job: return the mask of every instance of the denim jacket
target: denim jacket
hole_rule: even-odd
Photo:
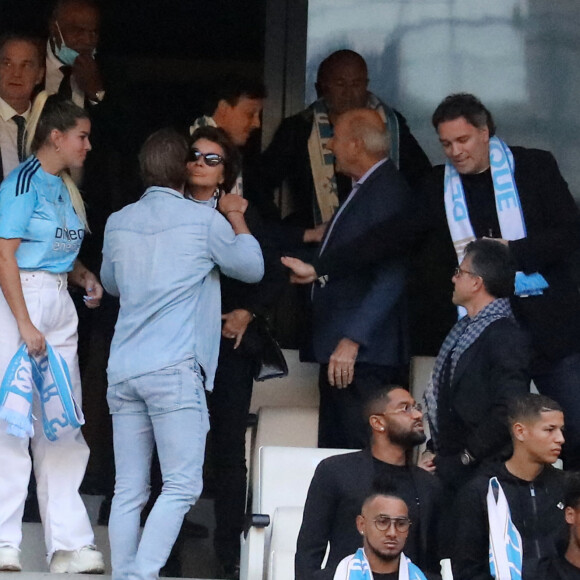
[[[111,215],[105,229],[101,278],[104,287],[109,293],[120,297],[120,310],[111,347],[108,368],[109,385],[170,366],[192,358],[200,364],[205,376],[205,389],[212,390],[219,349],[221,322],[219,273],[217,267],[227,276],[249,283],[259,282],[263,275],[264,267],[260,246],[253,236],[246,234],[235,235],[228,221],[217,211],[186,199],[178,192],[169,188],[149,187],[139,201]]]

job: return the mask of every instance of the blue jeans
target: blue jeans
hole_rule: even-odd
[[[184,517],[189,509],[198,499],[202,489],[202,473],[206,436],[210,427],[201,372],[197,363],[192,360],[110,386],[107,397],[113,420],[113,433],[116,471],[115,493],[112,504],[109,526],[113,580],[124,579],[154,580],[165,563],[180,530]],[[156,444],[163,480],[162,491],[148,517],[140,540],[140,514],[150,494],[150,469],[152,453]]]
[[[558,402],[563,407],[566,430],[564,434],[565,440],[562,456],[565,470],[580,470],[580,353],[574,353],[563,358],[553,364],[548,370],[541,373],[537,373],[532,377],[537,388],[540,393],[549,397]]]

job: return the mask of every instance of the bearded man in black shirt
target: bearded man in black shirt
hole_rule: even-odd
[[[403,499],[408,507],[408,516],[412,521],[404,552],[431,579],[439,578],[439,556],[437,532],[440,507],[441,488],[437,479],[426,471],[408,463],[410,453],[414,447],[425,441],[422,410],[407,390],[397,386],[389,386],[375,392],[368,401],[365,410],[371,435],[370,448],[354,453],[330,457],[319,464],[312,480],[305,505],[303,520],[298,539],[295,563],[296,580],[332,580],[338,563],[362,546],[362,538],[355,523],[363,502],[372,490],[375,479],[389,480],[394,492]],[[330,550],[326,566],[321,570],[328,542]]]

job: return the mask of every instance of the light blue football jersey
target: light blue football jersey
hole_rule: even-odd
[[[25,270],[42,270],[54,273],[62,273],[71,271],[81,246],[85,231],[84,225],[74,210],[67,188],[60,177],[44,172],[36,156],[31,156],[8,175],[0,187],[0,238],[10,239],[21,238],[21,243],[16,253],[19,268]]]

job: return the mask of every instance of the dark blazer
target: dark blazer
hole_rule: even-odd
[[[304,511],[303,521],[298,538],[295,562],[296,580],[332,580],[336,568],[341,559],[357,550],[362,544],[361,537],[356,528],[356,516],[360,514],[362,503],[371,490],[375,475],[372,454],[366,450],[328,458],[318,465],[309,489]],[[420,545],[415,545],[408,541],[404,553],[431,578],[439,578],[439,561],[437,541],[437,521],[440,504],[441,490],[439,482],[434,476],[415,466],[408,466],[417,492],[420,517]],[[329,541],[330,553],[325,569],[320,569]]]
[[[406,321],[404,302],[405,274],[405,255],[402,251],[399,256],[331,282],[325,286],[315,285],[313,291],[313,347],[315,358],[319,363],[326,363],[340,340],[346,337],[360,344],[357,362],[396,366],[407,362]],[[409,187],[391,161],[387,160],[368,177],[352,197],[340,207],[327,229],[322,252],[337,250],[347,252],[357,252],[353,243],[359,235],[376,224],[403,212],[409,196]]]
[[[453,433],[441,433],[441,455],[450,455],[459,453],[466,448],[479,460],[488,459],[499,454],[509,444],[510,436],[507,427],[507,404],[511,398],[528,392],[530,380],[529,373],[530,350],[527,335],[517,325],[513,319],[503,318],[489,325],[458,361],[450,387],[446,416],[453,426]]]
[[[286,180],[290,189],[292,212],[288,219],[291,223],[304,227],[313,227],[313,204],[316,198],[308,148],[308,141],[313,127],[313,114],[311,109],[307,109],[283,120],[267,149],[263,153],[255,185],[251,184],[252,193],[260,192],[254,200],[264,214],[272,213],[274,190]],[[395,110],[399,123],[399,169],[411,187],[415,188],[432,167],[429,159],[411,133],[404,117]],[[337,174],[339,198],[351,191],[347,180],[341,175]]]

